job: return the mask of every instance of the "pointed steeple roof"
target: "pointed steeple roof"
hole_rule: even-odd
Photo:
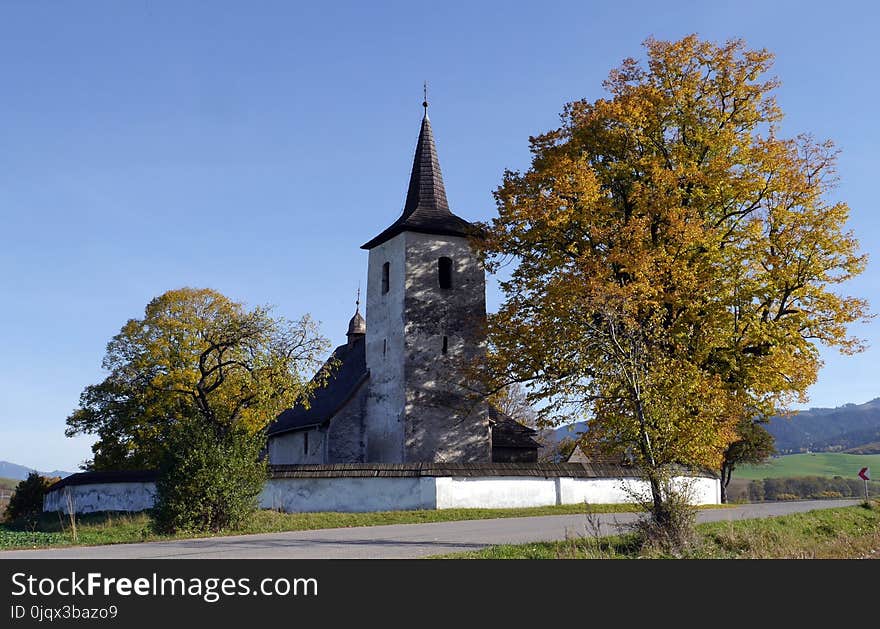
[[[402,214],[392,225],[370,241],[362,245],[361,249],[370,249],[405,231],[444,235],[465,236],[470,232],[470,223],[452,213],[449,208],[430,121],[425,103],[425,111],[415,152],[407,195]]]
[[[351,318],[348,326],[348,330],[346,335],[349,340],[349,345],[353,344],[357,338],[362,337],[366,334],[366,323],[359,311],[360,295],[360,287],[358,289],[356,304],[356,310],[355,315]]]

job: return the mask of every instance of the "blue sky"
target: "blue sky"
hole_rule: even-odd
[[[878,130],[877,9],[872,2],[444,2],[440,3],[148,2],[41,2],[1,0],[0,13],[0,459],[44,469],[74,469],[90,455],[90,438],[64,438],[65,421],[84,387],[105,377],[99,366],[108,340],[155,295],[183,285],[211,287],[248,304],[274,304],[277,313],[293,318],[311,312],[334,343],[342,342],[358,284],[365,284],[366,253],[358,247],[393,221],[401,210],[421,113],[421,81],[430,81],[431,115],[451,207],[469,220],[489,219],[495,211],[491,195],[504,169],[528,166],[528,137],[553,128],[565,101],[602,96],[601,81],[625,56],[641,56],[644,38],[675,39],[692,32],[719,42],[735,36],[775,52],[786,135],[805,131],[836,141],[841,149],[838,197],[852,206],[851,226],[872,258],[868,271],[846,290],[880,304],[880,220],[876,205]],[[830,406],[880,397],[880,322],[854,328],[873,347],[855,358],[829,353],[809,405]],[[489,286],[489,309],[498,305],[498,292]]]

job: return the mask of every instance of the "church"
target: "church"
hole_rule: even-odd
[[[360,294],[347,333],[347,343],[336,348],[324,368],[331,374],[325,385],[317,389],[307,405],[300,405],[282,412],[267,429],[270,465],[358,463],[453,463],[536,462],[539,445],[533,438],[535,431],[511,419],[474,394],[468,386],[467,368],[485,355],[485,271],[468,242],[474,226],[449,209],[426,102],[402,214],[390,226],[360,247],[369,252],[365,319],[360,313]]]
[[[336,348],[316,377],[326,381],[305,404],[281,412],[267,428],[268,475],[259,497],[259,507],[287,512],[351,512],[462,508],[513,508],[568,504],[631,502],[636,495],[648,495],[648,484],[633,467],[583,457],[563,463],[536,462],[539,445],[534,439],[535,431],[503,414],[474,392],[467,369],[486,355],[485,271],[470,245],[471,223],[450,212],[426,106],[402,214],[389,227],[361,246],[369,252],[365,318],[360,312],[360,294],[347,331],[347,342]],[[44,512],[140,511],[154,507],[158,474],[155,470],[77,473],[54,484],[44,498]],[[686,488],[694,504],[719,504],[720,480],[714,474],[693,471],[673,480]]]

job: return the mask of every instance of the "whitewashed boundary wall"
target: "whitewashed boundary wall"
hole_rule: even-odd
[[[648,492],[647,482],[633,475],[633,469],[576,463],[560,464],[424,464],[298,465],[273,466],[259,499],[261,508],[290,512],[317,512],[326,511],[355,512],[463,508],[510,508],[589,503],[594,504],[627,503]],[[53,486],[44,500],[44,511],[68,512],[71,506],[76,513],[107,511],[139,511],[152,508],[155,498],[155,472],[97,472],[77,474]],[[693,504],[720,504],[720,480],[710,475],[683,476],[674,479],[680,488],[686,489]]]

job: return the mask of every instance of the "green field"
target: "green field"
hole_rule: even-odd
[[[840,476],[846,478],[856,478],[860,469],[867,466],[872,469],[872,479],[880,478],[880,454],[870,455],[860,455],[823,452],[819,453],[795,454],[772,458],[767,464],[737,467],[733,474],[734,478],[752,480],[770,478],[782,478],[812,476]]]
[[[0,489],[13,490],[17,486],[20,481],[19,480],[2,477],[0,477]]]

